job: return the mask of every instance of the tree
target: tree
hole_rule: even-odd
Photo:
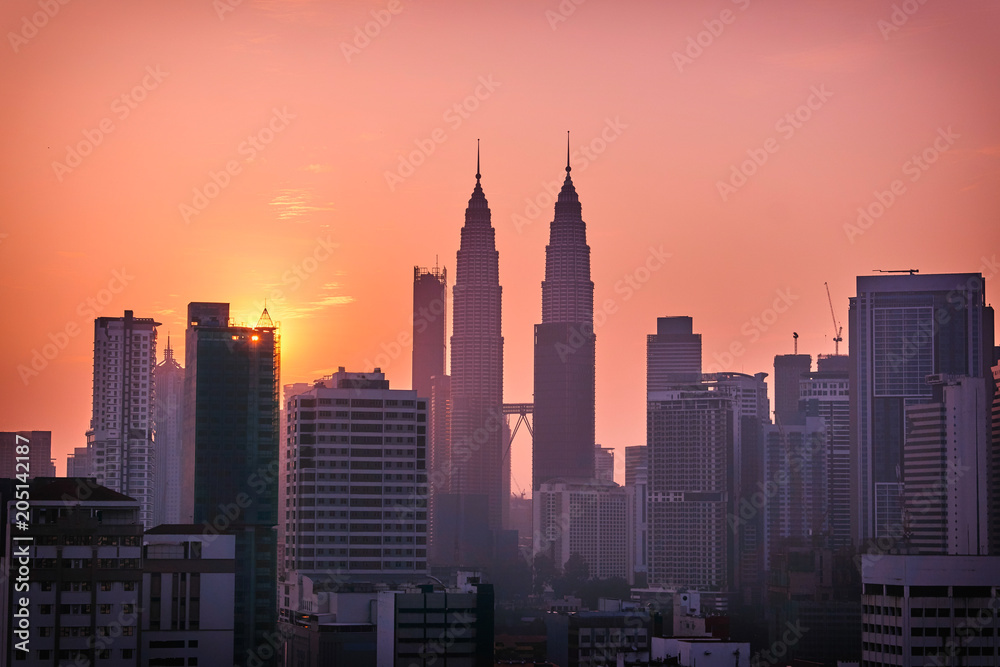
[[[559,577],[560,573],[551,556],[539,553],[535,556],[533,561],[534,579],[534,592],[538,595],[542,594],[546,585],[551,584]]]

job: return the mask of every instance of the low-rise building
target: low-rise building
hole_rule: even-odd
[[[235,592],[235,536],[205,534],[203,527],[191,525],[161,525],[147,531],[144,537],[142,607],[142,637],[143,655],[148,664],[224,665],[233,663]]]

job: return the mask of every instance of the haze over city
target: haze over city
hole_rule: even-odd
[[[999,9],[990,2],[726,2],[696,3],[517,2],[493,4],[220,0],[127,5],[105,1],[56,3],[37,21],[40,3],[17,0],[0,8],[7,44],[0,71],[10,101],[3,109],[2,291],[11,323],[0,355],[1,429],[51,429],[58,473],[72,448],[84,446],[91,411],[93,318],[131,311],[159,322],[159,358],[168,337],[182,359],[186,305],[192,301],[230,301],[234,318],[253,326],[265,304],[281,331],[281,383],[308,382],[342,367],[360,372],[380,365],[394,389],[410,387],[412,267],[439,265],[453,271],[480,140],[482,185],[492,211],[503,292],[504,402],[531,402],[533,325],[541,320],[541,281],[555,194],[564,177],[566,137],[590,246],[596,331],[596,441],[618,449],[645,442],[645,339],[662,315],[690,315],[703,338],[705,371],[773,372],[773,356],[792,352],[794,330],[801,354],[834,353],[826,281],[846,339],[847,307],[857,277],[878,269],[919,269],[921,273],[982,272],[989,299],[996,288],[1000,167]],[[531,451],[523,439],[513,452],[513,491],[531,491]]]

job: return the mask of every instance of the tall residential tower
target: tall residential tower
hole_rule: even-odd
[[[151,318],[135,318],[131,310],[126,310],[123,317],[98,317],[94,323],[93,409],[88,442],[92,442],[92,470],[99,484],[137,500],[140,506],[139,519],[147,529],[153,527],[156,463],[153,440],[155,395],[154,388],[154,369],[156,362],[156,327],[160,324]]]

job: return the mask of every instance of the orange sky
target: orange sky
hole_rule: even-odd
[[[0,8],[3,152],[0,161],[0,281],[9,336],[0,350],[1,430],[51,429],[60,473],[68,450],[83,445],[90,414],[93,316],[121,316],[124,309],[161,321],[181,354],[188,301],[230,301],[236,318],[254,323],[265,299],[282,332],[282,383],[312,380],[342,365],[360,371],[411,327],[412,267],[441,261],[452,277],[463,213],[474,183],[475,138],[481,138],[483,185],[493,213],[504,293],[505,401],[532,399],[532,325],[540,321],[540,287],[552,204],[544,183],[562,179],[565,131],[572,130],[574,178],[588,227],[599,326],[597,356],[597,441],[618,448],[645,441],[644,336],[654,331],[656,316],[690,314],[703,337],[705,368],[772,373],[773,354],[792,352],[791,331],[799,332],[800,353],[833,353],[832,328],[823,282],[828,280],[843,332],[855,277],[877,268],[986,272],[988,299],[997,287],[1000,193],[1000,5],[994,2],[730,1],[670,3],[595,0],[473,3],[416,1],[212,0],[125,3],[102,0],[6,0]],[[380,360],[394,387],[410,386],[409,348]],[[66,344],[36,376],[18,373],[52,339]],[[514,456],[515,487],[530,487],[530,452],[522,439]],[[781,293],[791,305],[773,319],[769,311]],[[858,227],[859,206],[879,215]],[[735,343],[744,351],[730,362],[721,355]]]

